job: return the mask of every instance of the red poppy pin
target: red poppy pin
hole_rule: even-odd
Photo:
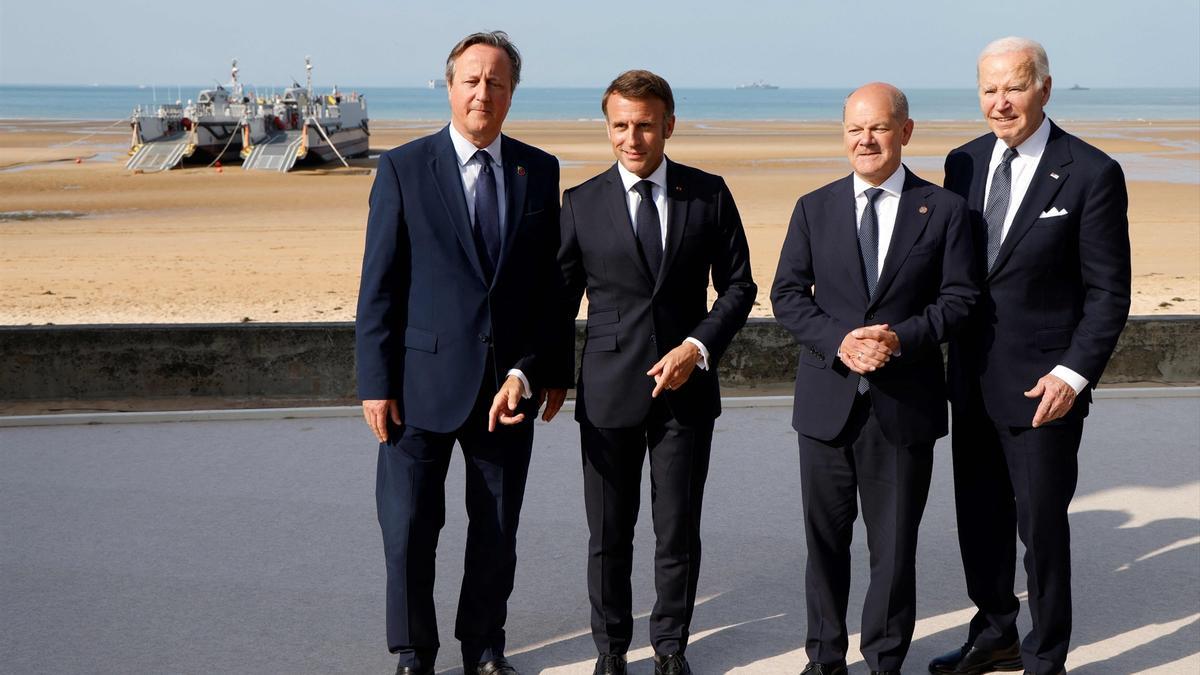
[[[524,167],[520,165],[519,164],[516,168],[517,175],[520,176],[524,176],[526,175],[526,171]]]

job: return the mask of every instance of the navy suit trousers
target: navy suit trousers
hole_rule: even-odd
[[[498,427],[494,433],[487,430],[487,414],[495,388],[484,386],[466,422],[452,433],[437,433],[406,425],[399,429],[391,428],[388,442],[380,444],[376,482],[377,511],[383,535],[387,574],[386,611],[388,650],[400,655],[400,664],[421,670],[431,669],[439,646],[434,599],[435,554],[439,533],[445,521],[445,480],[454,444],[460,443],[466,463],[466,508],[469,519],[464,569],[454,636],[461,641],[463,663],[469,666],[504,655],[506,606],[513,587],[516,560],[515,543],[533,441],[533,415],[515,427]]]

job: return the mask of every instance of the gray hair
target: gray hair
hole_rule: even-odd
[[[448,85],[453,83],[456,59],[469,48],[480,44],[501,49],[507,54],[511,65],[511,85],[514,91],[519,82],[522,60],[519,52],[505,31],[489,31],[487,32],[477,32],[467,36],[458,42],[451,51],[446,62],[445,75]]]
[[[904,122],[909,119],[909,104],[906,95],[898,88],[886,83],[871,83],[874,84],[883,84],[890,90],[889,95],[892,115],[899,121]],[[842,117],[845,121],[846,107],[851,97],[860,90],[870,85],[864,85],[849,93],[843,100],[843,113]]]
[[[1041,44],[1033,40],[1026,38],[1011,36],[995,40],[987,45],[980,54],[977,60],[977,78],[978,76],[978,64],[990,57],[1017,52],[1029,54],[1035,80],[1034,87],[1040,91],[1043,87],[1046,79],[1050,77],[1050,71],[1047,53]]]

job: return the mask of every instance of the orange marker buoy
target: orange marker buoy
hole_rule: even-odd
[[[216,167],[216,172],[219,173],[223,173],[223,168],[219,166]]]
[[[82,158],[78,157],[74,159],[76,164],[81,164],[82,160]]]

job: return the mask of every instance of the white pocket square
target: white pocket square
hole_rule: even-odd
[[[1049,218],[1068,215],[1068,211],[1064,209],[1061,210],[1055,207],[1047,211],[1042,212],[1038,218]]]

